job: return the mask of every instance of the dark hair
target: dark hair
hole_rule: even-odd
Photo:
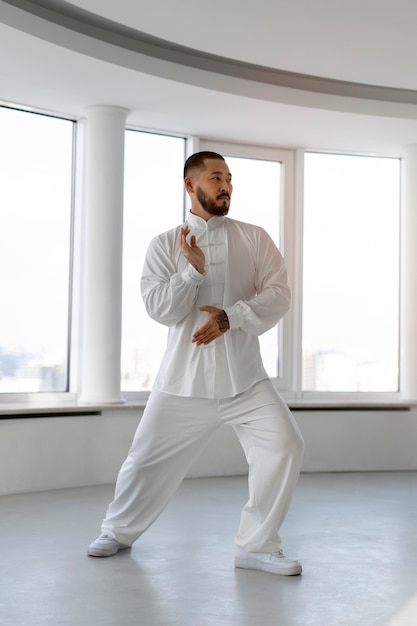
[[[205,169],[204,161],[207,159],[216,159],[225,160],[222,155],[215,152],[207,151],[202,151],[194,154],[187,158],[184,167],[184,180],[189,174],[190,170],[195,169]]]

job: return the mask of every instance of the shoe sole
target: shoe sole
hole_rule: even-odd
[[[122,550],[128,549],[131,547],[129,546],[122,546],[124,547],[119,547],[113,551],[109,552],[108,551],[106,552],[97,548],[89,548],[87,552],[88,556],[97,557],[101,558],[110,557],[115,555]]]
[[[235,560],[235,567],[237,568],[257,570],[278,575],[289,576],[294,576],[302,574],[302,569],[301,565],[285,568],[279,569],[276,567],[265,564],[255,560],[241,560],[237,558]]]

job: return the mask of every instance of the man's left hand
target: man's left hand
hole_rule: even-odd
[[[211,306],[201,306],[198,310],[209,312],[209,319],[195,332],[191,340],[198,345],[207,345],[225,333],[229,328],[229,321],[227,315],[224,310]]]

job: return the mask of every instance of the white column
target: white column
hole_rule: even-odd
[[[403,206],[401,231],[402,251],[401,261],[402,265],[401,296],[401,383],[402,397],[406,400],[417,401],[417,146],[410,146],[404,150],[402,187],[403,201]]]
[[[79,402],[84,403],[116,403],[123,402],[120,390],[121,314],[122,278],[123,214],[124,149],[125,123],[128,111],[122,107],[104,106],[90,106],[86,110],[85,128],[83,221],[81,320],[81,343],[79,373]]]

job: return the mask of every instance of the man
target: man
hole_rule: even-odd
[[[142,294],[148,314],[155,320],[169,327],[167,346],[152,390],[131,447],[117,479],[114,500],[109,506],[102,527],[102,534],[89,546],[88,555],[101,557],[110,556],[127,547],[142,535],[163,510],[213,433],[222,425],[232,425],[246,454],[249,467],[249,499],[243,510],[236,540],[235,566],[285,575],[301,574],[300,562],[284,557],[278,532],[286,514],[299,475],[304,445],[300,432],[290,412],[268,378],[261,359],[258,336],[273,327],[289,308],[290,290],[284,259],[266,232],[259,227],[227,218],[232,194],[231,174],[223,156],[212,152],[199,152],[188,158],[184,168],[184,182],[191,201],[191,209],[186,223],[153,238],[147,253],[141,281]]]

